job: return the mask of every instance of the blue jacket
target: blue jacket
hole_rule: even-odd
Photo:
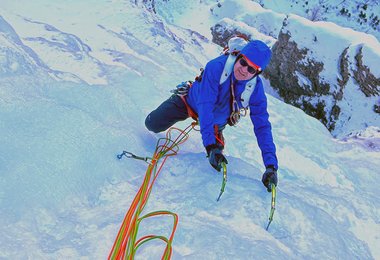
[[[231,79],[234,83],[235,98],[241,108],[242,106],[240,99],[241,95],[245,88],[245,84],[249,81],[237,81],[232,72],[230,77],[221,85],[219,83],[228,55],[223,55],[208,62],[203,73],[201,82],[195,81],[189,91],[187,101],[190,107],[198,114],[203,144],[205,147],[216,142],[214,131],[214,125],[218,125],[219,129],[225,126],[231,113],[231,109],[230,98],[231,98],[230,89]],[[254,131],[260,148],[265,166],[272,165],[277,169],[278,165],[276,154],[276,150],[271,131],[271,125],[268,119],[269,115],[267,111],[267,100],[260,77],[257,77],[257,83],[249,101],[250,117],[254,127]]]

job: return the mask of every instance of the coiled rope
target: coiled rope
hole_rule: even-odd
[[[172,254],[172,242],[178,223],[178,215],[169,211],[162,210],[149,213],[141,217],[140,216],[147,202],[155,182],[167,158],[177,154],[179,149],[179,145],[183,143],[188,139],[190,131],[195,127],[196,123],[194,122],[184,130],[172,127],[166,132],[166,138],[160,138],[157,142],[155,151],[152,158],[143,157],[139,157],[125,151],[117,157],[121,159],[123,155],[129,158],[141,159],[149,163],[143,182],[133,201],[128,211],[125,216],[108,258],[112,260],[133,259],[139,247],[146,242],[156,239],[162,240],[166,243],[166,247],[161,259],[170,259]],[[173,217],[173,227],[169,238],[163,236],[153,235],[145,236],[137,240],[139,225],[143,219],[159,216],[169,216]],[[176,131],[177,136],[173,142],[172,135]],[[159,161],[163,158],[162,162],[159,165]]]

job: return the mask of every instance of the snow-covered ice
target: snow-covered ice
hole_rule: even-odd
[[[147,166],[145,162],[129,159],[117,160],[116,155],[125,149],[143,157],[152,155],[156,141],[165,134],[152,134],[145,129],[144,117],[163,101],[178,82],[193,78],[204,63],[221,51],[204,36],[184,27],[186,14],[194,14],[200,5],[192,4],[187,11],[173,0],[172,6],[179,5],[170,24],[129,1],[73,1],[62,3],[53,0],[3,2],[0,14],[14,30],[21,42],[12,39],[1,30],[5,25],[0,23],[0,63],[11,70],[0,70],[0,259],[106,259],[111,248],[123,218],[142,181]],[[188,141],[182,145],[178,155],[168,159],[152,192],[146,211],[169,210],[179,214],[179,223],[173,245],[173,259],[380,259],[380,209],[377,188],[379,181],[380,155],[379,128],[375,126],[341,140],[334,139],[321,123],[304,112],[268,95],[268,104],[279,161],[279,180],[276,212],[268,233],[265,229],[270,208],[270,197],[260,181],[264,168],[249,118],[243,120],[239,126],[226,129],[228,168],[228,183],[220,201],[216,202],[222,177],[207,163],[199,132],[192,132]],[[145,244],[138,252],[138,259],[159,259],[165,246],[159,242]],[[141,227],[141,233],[155,231],[166,235],[170,232],[167,221],[155,220]],[[184,128],[192,121],[188,120],[177,125]],[[175,24],[180,16],[182,23]],[[208,26],[194,23],[196,27]],[[215,19],[211,15],[206,22]],[[199,12],[200,17],[208,12]]]

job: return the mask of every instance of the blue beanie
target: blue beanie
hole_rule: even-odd
[[[263,42],[258,40],[255,40],[250,42],[242,49],[240,53],[242,54],[253,63],[261,67],[263,71],[268,64],[270,60],[271,56],[271,51],[269,47]]]

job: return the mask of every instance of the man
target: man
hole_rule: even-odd
[[[175,123],[186,119],[191,116],[198,119],[203,142],[206,149],[210,164],[219,172],[222,167],[222,163],[227,161],[223,154],[224,142],[222,131],[227,124],[232,125],[236,124],[239,119],[249,108],[251,120],[254,126],[254,130],[266,169],[261,180],[269,192],[271,191],[271,182],[277,186],[277,173],[278,165],[275,146],[273,140],[267,107],[267,100],[260,77],[258,76],[270,61],[271,52],[268,46],[261,41],[256,40],[246,44],[237,57],[233,58],[233,63],[229,64],[231,55],[222,55],[208,62],[201,76],[191,86],[185,95],[173,95],[147,116],[145,124],[148,129],[156,133],[166,130]],[[189,84],[182,84],[182,88]]]

